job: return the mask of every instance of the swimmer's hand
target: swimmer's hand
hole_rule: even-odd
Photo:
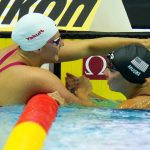
[[[58,91],[56,91],[52,93],[48,93],[48,97],[49,96],[53,98],[62,106],[66,105],[66,102],[64,98],[62,98]]]

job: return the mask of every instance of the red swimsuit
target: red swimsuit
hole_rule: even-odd
[[[9,64],[8,64],[5,66],[1,68],[0,67],[0,72],[1,72],[8,68],[12,66],[19,65],[26,65],[26,64],[22,62],[17,61]],[[13,49],[15,50],[12,50],[5,54],[0,60],[0,65],[8,58],[18,49]]]

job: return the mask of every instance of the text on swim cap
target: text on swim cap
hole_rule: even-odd
[[[31,40],[37,37],[43,33],[45,31],[43,30],[39,30],[37,33],[31,36],[26,38],[27,40]]]
[[[140,72],[132,67],[133,66],[129,65],[128,68],[132,73],[138,76],[140,76],[141,72]]]

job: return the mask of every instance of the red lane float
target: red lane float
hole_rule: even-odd
[[[42,147],[47,134],[49,129],[51,126],[54,120],[57,115],[58,107],[59,109],[59,104],[52,98],[45,94],[38,94],[30,99],[24,110],[10,135],[5,145],[3,150],[40,150]]]

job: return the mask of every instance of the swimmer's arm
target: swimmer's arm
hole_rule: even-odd
[[[48,72],[50,71],[48,71],[44,69],[39,68],[35,69],[32,73],[33,78],[32,79],[32,83],[34,83],[35,87],[35,93],[49,93],[53,92],[58,91],[62,98],[63,97],[65,99],[67,104],[79,104],[85,106],[96,106],[93,103],[85,100],[82,100],[77,97],[68,91],[62,83],[59,78],[54,75],[55,74]]]
[[[98,99],[103,100],[109,100],[101,96],[96,94],[97,93],[91,92],[89,95],[90,98]]]
[[[119,47],[130,44],[141,44],[147,47],[148,49],[150,46],[150,39],[146,39],[130,38],[109,37],[102,37],[104,38],[100,38],[81,40],[64,40],[64,46],[62,47],[61,48],[59,52],[59,62],[65,61],[69,61],[78,59],[87,57],[93,55],[103,55],[109,52],[118,47]]]
[[[127,100],[122,102],[119,107],[119,109],[150,109],[150,96],[139,96],[135,97],[131,99],[127,99]]]

